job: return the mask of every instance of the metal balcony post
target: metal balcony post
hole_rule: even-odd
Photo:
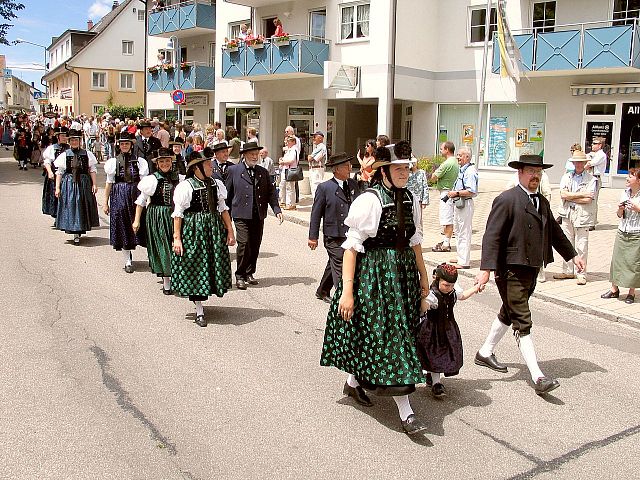
[[[632,36],[631,49],[629,62],[629,66],[633,66],[634,57],[636,42],[636,38],[638,26],[638,19],[634,17],[632,27]]]
[[[581,37],[580,42],[579,56],[578,63],[578,69],[582,69],[583,65],[584,51],[584,43],[585,27],[584,22],[581,26],[580,33]]]

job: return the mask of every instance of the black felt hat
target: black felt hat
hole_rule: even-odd
[[[258,145],[258,143],[254,141],[250,141],[252,142],[246,142],[242,147],[240,151],[240,153],[245,153],[251,151],[257,150],[261,150],[263,147]]]
[[[538,155],[524,154],[520,156],[518,161],[512,161],[508,163],[508,166],[512,168],[517,169],[527,166],[541,167],[543,169],[547,169],[552,167],[552,164],[544,164],[542,156]]]
[[[134,143],[136,139],[134,134],[127,132],[129,131],[123,131],[125,132],[121,132],[117,140],[117,143],[124,142],[122,141]]]
[[[334,167],[341,164],[348,162],[353,163],[354,157],[348,155],[344,152],[340,152],[335,154],[330,157],[326,164],[326,167]]]

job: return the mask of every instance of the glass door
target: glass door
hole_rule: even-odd
[[[609,175],[619,173],[628,158],[628,151],[622,144],[622,137],[620,137],[620,148],[614,148],[615,143],[618,139],[616,138],[618,126],[618,122],[616,116],[618,106],[615,104],[586,104],[585,108],[583,145],[585,153],[590,153],[593,140],[597,137],[604,138],[604,143],[602,149],[607,154],[607,165],[604,177],[602,179],[603,185],[607,186],[610,184]]]

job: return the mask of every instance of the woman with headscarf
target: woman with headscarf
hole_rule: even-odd
[[[223,182],[213,178],[213,165],[211,159],[192,151],[187,168],[187,178],[178,184],[174,192],[173,233],[173,252],[171,265],[172,279],[172,290],[176,295],[189,297],[196,307],[196,324],[202,327],[207,327],[202,302],[212,295],[222,297],[232,286],[229,247],[235,245],[235,237],[226,201],[227,191]]]
[[[345,251],[343,259],[342,279],[333,298],[328,316],[320,365],[334,366],[349,374],[343,391],[361,405],[372,406],[364,388],[382,396],[392,396],[397,405],[403,430],[411,436],[427,428],[413,413],[408,395],[415,390],[415,385],[425,381],[415,342],[421,311],[426,310],[427,302],[421,302],[429,292],[429,281],[421,252],[422,228],[420,221],[420,204],[405,187],[408,179],[411,148],[408,142],[402,141],[396,145],[377,149],[371,188],[356,198],[350,208],[345,224],[349,227],[347,238],[342,247]]]

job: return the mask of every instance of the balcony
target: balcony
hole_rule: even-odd
[[[188,0],[175,5],[169,6],[157,12],[149,13],[148,20],[148,31],[151,36],[167,37],[174,36],[180,37],[204,34],[209,34],[215,29],[216,19],[216,14],[215,5],[210,2],[205,3],[195,0]]]
[[[215,90],[215,71],[214,67],[202,64],[192,63],[187,63],[188,68],[181,68],[179,67],[169,71],[159,67],[158,72],[147,72],[147,88],[148,92],[159,92],[172,91],[178,89],[186,91],[211,90]]]
[[[603,22],[555,26],[555,32],[537,32],[514,34],[515,41],[519,48],[522,59],[521,70],[532,74],[547,75],[574,73],[597,73],[603,69],[608,73],[618,73],[637,72],[640,67],[640,31],[638,21],[634,20],[630,25],[611,25],[611,22]],[[492,73],[500,73],[500,56],[496,36],[494,36]]]
[[[317,77],[324,75],[324,62],[329,60],[329,41],[304,35],[289,35],[290,39],[287,44],[281,44],[272,39],[266,39],[261,49],[241,43],[236,51],[223,47],[222,56],[222,78],[239,79],[256,81],[265,80]]]

